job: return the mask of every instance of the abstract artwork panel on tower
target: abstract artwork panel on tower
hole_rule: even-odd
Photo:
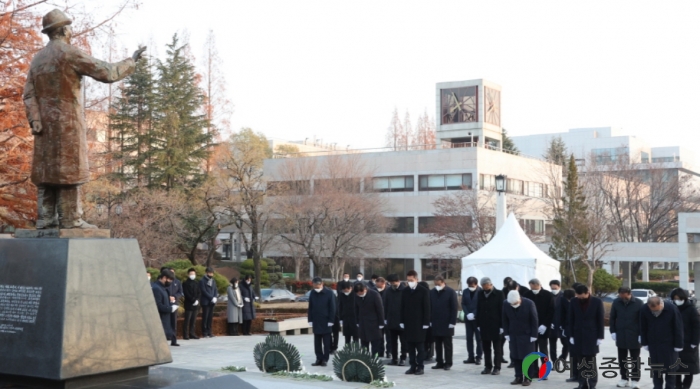
[[[445,89],[441,89],[441,124],[465,123],[478,121],[478,86],[470,86],[464,87]]]

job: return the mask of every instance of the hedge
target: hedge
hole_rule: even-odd
[[[679,287],[679,283],[667,282],[632,282],[632,289],[650,289],[657,293],[657,294],[661,294],[665,295],[670,293],[674,289]]]

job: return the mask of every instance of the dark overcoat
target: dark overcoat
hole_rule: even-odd
[[[471,293],[467,287],[462,292],[461,306],[464,313],[464,319],[466,323],[468,321],[467,314],[472,313],[476,316],[477,312],[478,304],[478,296],[482,289],[483,288],[477,287],[472,298]]]
[[[502,307],[503,312],[502,317],[503,322],[504,336],[509,336],[510,358],[516,360],[522,360],[530,353],[535,351],[535,342],[531,342],[529,338],[537,338],[538,334],[538,319],[535,304],[530,300],[526,298],[521,298],[521,305],[517,308],[513,308],[508,301],[504,301]]]
[[[385,288],[384,298],[385,318],[388,330],[401,330],[400,326],[401,322],[401,300],[405,286],[401,285],[396,289],[392,287]]]
[[[663,364],[667,368],[671,365],[673,365],[678,357],[678,353],[674,351],[674,348],[683,348],[684,344],[682,319],[679,309],[666,302],[658,318],[653,315],[648,305],[643,306],[640,313],[641,342],[643,346],[648,346],[649,350],[649,356],[651,363]]]
[[[110,83],[118,81],[132,74],[135,69],[135,61],[131,58],[115,63],[109,63],[93,58],[78,48],[59,40],[52,40],[33,57],[23,93],[29,122],[40,122],[43,128],[41,133],[34,136],[34,151],[31,175],[31,179],[34,184],[67,185],[81,184],[89,181],[87,130],[83,101],[82,80],[84,75],[101,82]]]
[[[200,287],[201,295],[200,306],[207,306],[216,305],[212,301],[213,298],[218,296],[218,291],[216,282],[214,278],[209,278],[205,275],[200,281]]]
[[[332,332],[332,328],[327,324],[334,323],[336,315],[336,299],[334,293],[329,288],[324,287],[321,292],[311,291],[309,298],[308,311],[308,322],[312,323],[314,334],[327,334]]]
[[[562,305],[565,300],[563,296],[563,291],[560,291],[558,294],[553,296],[553,306],[554,308],[552,320],[553,330],[551,325],[550,328],[550,338],[557,338],[561,336],[561,332],[560,328],[562,322],[561,318],[562,312]]]
[[[644,304],[640,299],[632,296],[627,304],[619,297],[613,300],[610,313],[609,326],[610,333],[616,333],[616,347],[626,349],[638,349],[642,347],[639,342],[640,330],[640,312]]]
[[[248,284],[245,282],[239,283],[241,291],[241,295],[243,299],[244,304],[242,310],[243,321],[250,320],[254,320],[256,317],[256,309],[254,304],[256,295],[252,284]],[[247,297],[249,301],[245,301]]]
[[[171,324],[172,305],[170,302],[168,289],[160,282],[156,281],[151,284],[152,290],[154,296],[157,309],[167,339],[171,339],[174,334]]]
[[[694,374],[700,373],[698,347],[700,340],[700,321],[696,307],[692,302],[686,300],[685,304],[679,307],[683,324],[683,329],[684,345],[683,350],[679,353],[682,363],[688,366],[687,368],[679,367],[677,371],[685,373]],[[695,345],[694,349],[691,345]]]
[[[480,329],[481,339],[487,341],[500,340],[500,331],[503,327],[502,321],[503,305],[504,299],[503,294],[500,290],[493,288],[491,293],[486,298],[486,292],[482,289],[478,296],[478,308],[476,318],[477,327]]]
[[[604,339],[604,309],[602,301],[598,297],[589,296],[590,301],[588,307],[584,313],[579,299],[575,297],[571,299],[568,312],[566,335],[574,338],[574,344],[570,346],[571,355],[593,356],[599,353],[599,348],[597,344],[597,339]]]
[[[364,342],[370,342],[376,340],[382,339],[382,331],[379,327],[384,327],[384,309],[381,296],[377,291],[367,288],[366,295],[362,298],[356,295],[355,298],[355,316],[357,319],[360,340]]]
[[[401,299],[401,321],[404,325],[404,334],[407,342],[425,342],[427,330],[422,327],[429,327],[430,321],[430,303],[429,290],[420,286],[416,286],[415,290],[408,287],[403,289]]]
[[[570,307],[571,301],[566,298],[562,296],[560,303],[560,312],[558,316],[559,318],[559,326],[561,330],[561,335],[568,338],[569,334],[566,331],[568,324],[568,314]]]
[[[184,296],[182,283],[178,279],[174,279],[169,287],[168,286],[169,295],[175,298],[176,302],[177,303],[178,303],[180,299]]]
[[[185,299],[184,300],[184,307],[186,311],[192,311],[198,309],[201,303],[196,306],[193,305],[195,302],[201,299],[201,291],[200,286],[198,281],[188,279],[182,284],[182,287]]]
[[[346,295],[342,291],[338,293],[338,314],[339,320],[343,322],[342,327],[343,336],[358,336],[357,320],[355,314],[355,293],[352,292]]]
[[[524,297],[531,300],[535,304],[538,316],[539,326],[545,326],[546,330],[541,336],[538,331],[538,337],[544,337],[549,338],[551,331],[551,325],[553,321],[554,311],[554,295],[549,291],[541,288],[538,293],[534,293],[532,290],[527,291]]]
[[[456,292],[451,288],[446,286],[440,291],[434,288],[430,292],[431,321],[432,335],[436,337],[454,336],[454,326],[456,325],[458,306]],[[448,327],[452,324],[452,328]]]

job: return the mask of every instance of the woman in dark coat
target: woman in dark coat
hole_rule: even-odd
[[[352,291],[352,283],[348,282],[342,281],[337,284],[338,292],[338,315],[342,328],[342,332],[345,337],[345,345],[352,342],[357,343],[358,341],[358,334],[357,320],[355,316],[355,295]]]
[[[170,316],[173,311],[175,306],[171,303],[168,288],[175,277],[173,273],[165,269],[159,276],[156,281],[151,284],[152,289],[158,313],[160,317],[164,331],[167,340],[172,340],[175,336],[170,320]]]
[[[529,299],[520,297],[520,293],[512,289],[503,304],[503,311],[502,316],[504,335],[509,344],[510,350],[510,356],[515,368],[515,379],[511,384],[522,384],[525,386],[530,386],[530,380],[525,379],[522,369],[522,363],[526,356],[532,352],[536,351],[535,345],[538,335],[538,319],[535,304]],[[527,373],[532,378],[537,376],[537,366],[534,362]]]
[[[372,355],[379,355],[381,347],[380,345],[383,340],[384,316],[384,308],[382,303],[382,299],[378,292],[359,282],[354,288],[355,294],[355,316],[357,320],[360,341],[363,348],[371,349]]]
[[[680,361],[688,367],[680,366],[676,372],[686,374],[683,376],[676,376],[676,389],[686,389],[691,387],[693,380],[693,375],[700,374],[698,346],[700,342],[700,320],[697,309],[693,303],[689,301],[686,293],[683,289],[679,288],[671,292],[670,297],[679,308],[683,325],[683,350],[679,354]]]
[[[242,288],[241,289],[241,295],[243,299],[244,304],[242,309],[243,323],[243,335],[247,336],[251,335],[250,332],[252,320],[256,318],[256,313],[254,304],[256,299],[255,292],[251,283],[252,279],[251,275],[246,275],[244,279],[244,283],[238,287]]]

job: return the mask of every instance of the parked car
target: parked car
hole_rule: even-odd
[[[602,301],[611,303],[618,297],[617,293],[611,293],[601,298]]]
[[[291,292],[287,290],[283,289],[271,289],[267,288],[265,289],[261,289],[261,302],[265,303],[280,302],[293,302],[297,301],[297,296]]]
[[[632,295],[637,298],[639,298],[642,302],[646,304],[648,302],[648,298],[651,297],[656,296],[656,294],[653,290],[647,289],[632,289]]]

